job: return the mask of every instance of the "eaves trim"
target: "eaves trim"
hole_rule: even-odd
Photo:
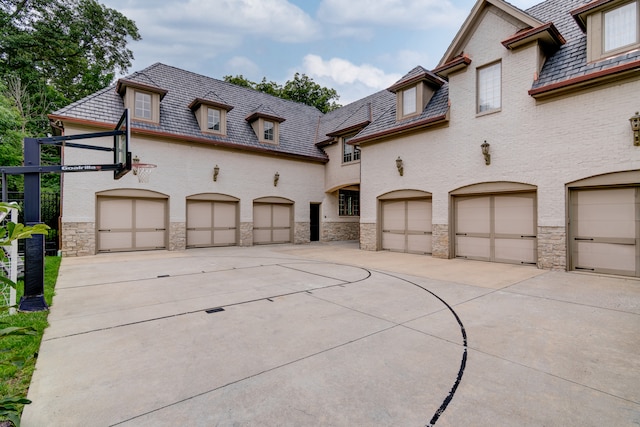
[[[348,141],[348,144],[352,145],[357,144],[361,144],[371,142],[391,136],[391,135],[402,134],[416,130],[448,122],[448,112],[445,114],[433,117],[427,118],[400,126],[394,127],[366,136],[353,138]]]

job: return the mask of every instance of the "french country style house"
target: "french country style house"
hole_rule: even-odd
[[[435,70],[417,66],[389,88],[326,114],[306,106],[159,63],[123,78],[116,83],[49,116],[57,129],[69,135],[112,129],[126,107],[132,115],[130,148],[135,162],[156,165],[146,183],[131,172],[119,180],[102,173],[66,174],[63,178],[62,240],[64,256],[79,256],[103,252],[159,249],[180,250],[197,247],[341,240],[358,240],[362,250],[389,250],[446,258],[462,258],[640,277],[640,144],[637,127],[640,115],[640,0],[549,0],[523,11],[501,0],[478,0]],[[64,152],[64,164],[86,164],[102,155],[68,147]]]

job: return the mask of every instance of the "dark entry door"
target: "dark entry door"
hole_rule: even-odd
[[[310,241],[320,241],[320,204],[313,204],[313,202],[310,206]]]

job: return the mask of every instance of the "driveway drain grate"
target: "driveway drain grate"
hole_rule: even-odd
[[[224,308],[220,307],[215,307],[217,308],[213,308],[205,310],[205,311],[207,314],[211,314],[213,313],[225,311]]]

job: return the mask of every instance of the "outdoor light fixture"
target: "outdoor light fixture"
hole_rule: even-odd
[[[275,188],[276,185],[277,186],[280,176],[278,172],[276,172],[274,176],[273,183]]]
[[[138,156],[137,155],[133,157],[132,161],[132,169],[134,175],[137,175],[137,169],[137,165],[140,163],[140,160]],[[133,167],[134,166],[136,166],[136,167]]]
[[[218,165],[216,164],[213,170],[213,181],[216,182],[219,174],[220,169]]]
[[[403,161],[398,155],[398,157],[396,160],[396,165],[398,172],[400,176],[403,176],[404,170],[403,165]]]
[[[491,160],[491,156],[489,152],[490,146],[490,144],[486,142],[486,139],[483,144],[481,144],[482,153],[484,157],[486,166],[487,165],[490,165]]]
[[[640,146],[640,113],[636,112],[634,116],[633,116],[629,119],[633,133],[634,137],[634,145],[636,146]]]

